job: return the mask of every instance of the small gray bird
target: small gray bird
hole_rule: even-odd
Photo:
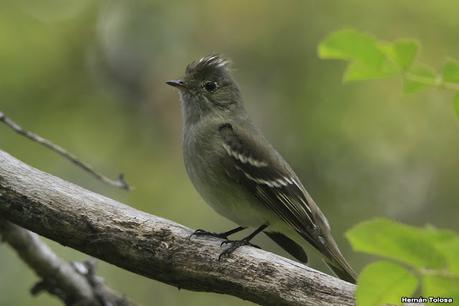
[[[241,226],[220,234],[197,230],[194,235],[208,235],[224,238],[229,247],[224,250],[220,256],[227,256],[242,245],[251,245],[250,240],[262,231],[300,262],[306,263],[308,258],[300,244],[306,240],[323,255],[325,263],[342,279],[355,284],[355,273],[342,255],[333,237],[327,220],[289,165],[264,137],[251,121],[244,107],[240,91],[230,72],[229,61],[217,55],[210,55],[188,65],[183,79],[168,81],[167,84],[179,89],[184,123],[183,153],[186,170],[194,186],[207,203],[220,214]],[[253,227],[257,229],[242,240],[227,240],[228,236],[246,228]]]

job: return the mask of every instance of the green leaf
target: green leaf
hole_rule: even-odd
[[[446,239],[442,241],[438,241],[435,245],[438,251],[440,251],[446,259],[448,266],[448,272],[455,274],[459,278],[459,237],[455,236],[450,239]]]
[[[374,306],[384,304],[393,304],[397,305],[401,304],[401,296],[412,296],[415,290],[418,286],[418,279],[411,273],[400,265],[385,261],[378,261],[380,262],[373,263],[364,268],[360,275],[357,282],[358,286],[356,290],[356,299],[357,305],[370,306]]]
[[[390,76],[397,72],[395,64],[388,60],[385,53],[381,49],[377,40],[373,37],[367,34],[351,29],[337,31],[332,33],[328,36],[319,44],[318,53],[320,58],[327,59],[341,59],[351,61],[345,73],[344,78],[345,81],[381,78]]]
[[[443,67],[443,82],[459,83],[459,61],[452,59],[448,59],[444,66]]]
[[[442,253],[435,248],[435,242],[436,236],[432,234],[431,229],[423,229],[401,224],[397,222],[385,219],[374,219],[374,220],[363,222],[350,229],[346,234],[348,239],[355,250],[394,259],[418,268],[446,268],[447,262]]]
[[[453,105],[456,115],[458,118],[459,120],[459,93],[455,95],[453,99]]]
[[[326,59],[360,60],[360,61],[369,63],[374,62],[379,62],[384,56],[377,46],[377,40],[369,35],[352,29],[343,29],[329,34],[319,45],[319,57]]]
[[[392,62],[386,61],[380,63],[376,65],[366,63],[359,61],[354,61],[349,64],[345,72],[343,79],[345,81],[351,81],[366,80],[384,78],[389,77],[393,75],[398,72],[397,68]]]
[[[406,70],[411,67],[416,57],[419,46],[418,42],[414,40],[398,40],[393,43],[394,56],[395,60],[400,67],[404,70]]]
[[[444,297],[453,298],[454,301],[459,301],[459,279],[445,275],[424,275],[422,280],[423,282],[423,296]]]
[[[437,270],[435,271],[445,272],[452,275],[456,275],[459,279],[459,235],[455,232],[450,230],[438,229],[432,226],[427,226],[425,229],[425,233],[426,237],[430,240],[438,252],[442,254],[445,259],[447,263],[447,269],[441,270]]]
[[[359,81],[364,80],[379,79],[388,77],[392,76],[395,72],[394,66],[388,62],[384,62],[379,64],[375,66],[365,63],[356,61],[357,62],[351,62],[348,66],[344,74],[343,80],[346,82],[349,81]]]
[[[437,78],[435,73],[433,69],[426,65],[420,64],[416,64],[408,70],[405,75],[404,86],[404,93],[413,93],[419,91],[428,87],[429,86],[437,86]]]
[[[399,72],[404,71],[411,67],[416,57],[419,46],[417,42],[418,41],[406,39],[397,40],[393,43],[387,42],[379,42],[379,48],[383,51],[385,55],[390,61],[395,63],[399,71]]]

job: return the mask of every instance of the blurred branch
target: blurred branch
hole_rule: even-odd
[[[205,291],[229,294],[264,305],[354,305],[354,285],[325,274],[301,264],[262,250],[250,247],[243,247],[239,249],[228,258],[218,261],[221,240],[212,238],[190,238],[191,230],[177,223],[136,210],[130,207],[33,168],[25,164],[4,152],[0,151],[0,215],[12,222],[58,242],[138,274],[181,288],[198,291]]]
[[[42,137],[36,134],[29,131],[25,130],[19,125],[8,117],[2,112],[0,110],[0,121],[4,123],[13,130],[19,134],[24,136],[48,148],[74,163],[85,171],[96,177],[99,180],[107,184],[121,189],[130,190],[131,188],[124,178],[124,174],[120,174],[117,179],[114,180],[107,177],[94,170],[92,166],[87,163],[82,161],[75,156],[61,147]]]
[[[101,278],[95,276],[95,264],[90,261],[82,263],[75,263],[71,264],[62,260],[35,234],[7,221],[0,216],[0,235],[18,254],[21,258],[36,274],[42,278],[31,290],[33,295],[46,291],[62,300],[66,305],[73,306],[102,306],[106,305],[121,306],[135,306],[124,298],[106,286]]]

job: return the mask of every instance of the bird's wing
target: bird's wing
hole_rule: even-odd
[[[322,249],[321,235],[324,227],[328,228],[328,223],[323,215],[304,189],[295,174],[287,164],[267,142],[253,139],[251,135],[246,135],[227,122],[219,127],[219,131],[226,156],[222,160],[223,166],[226,172],[233,180],[247,189],[263,204],[278,215],[284,222],[288,224],[318,249]]]
[[[325,261],[340,278],[355,284],[355,273],[343,256],[337,246],[330,232],[330,228],[324,215],[304,188],[293,171],[277,152],[260,135],[258,139],[254,139],[255,135],[249,135],[228,123],[220,126],[219,131],[226,156],[222,160],[223,167],[230,178],[253,194],[256,198],[295,230],[313,246],[326,257]],[[270,237],[290,253],[296,257],[302,258],[301,250],[298,249],[299,245],[295,244],[291,245],[292,240],[286,240],[281,237],[271,235]]]

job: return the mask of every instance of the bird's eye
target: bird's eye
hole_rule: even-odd
[[[203,83],[203,88],[208,92],[214,92],[218,87],[217,83],[212,81],[207,81]]]

